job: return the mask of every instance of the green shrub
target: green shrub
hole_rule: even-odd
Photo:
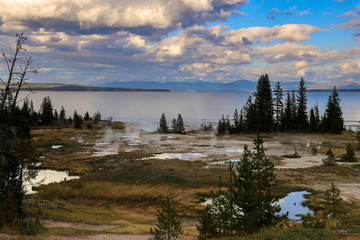
[[[37,218],[35,221],[34,221],[30,219],[20,219],[18,222],[19,229],[21,234],[31,236],[34,235],[42,234],[48,231],[47,230],[44,226],[43,227]]]

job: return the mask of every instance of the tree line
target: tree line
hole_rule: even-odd
[[[326,110],[322,116],[320,116],[318,106],[314,106],[308,111],[305,81],[301,77],[298,90],[286,91],[286,97],[284,100],[284,91],[278,81],[272,90],[268,75],[266,74],[260,77],[257,84],[257,88],[253,95],[249,97],[243,108],[239,112],[236,108],[231,122],[228,116],[222,116],[218,123],[218,134],[237,134],[245,132],[299,131],[302,132],[323,132],[340,133],[345,128],[343,127],[344,121],[342,115],[342,110],[340,104],[340,99],[335,86],[328,98]]]
[[[91,117],[87,111],[84,116],[78,114],[76,110],[74,112],[72,116],[67,117],[64,107],[61,107],[61,110],[59,112],[54,108],[51,100],[49,96],[43,98],[39,111],[35,111],[33,101],[30,101],[26,98],[23,103],[22,107],[16,106],[14,108],[14,121],[12,122],[14,126],[27,126],[28,130],[32,126],[51,126],[57,124],[74,125],[75,128],[80,128],[84,122],[87,122],[87,127],[90,128],[92,126],[90,122],[98,123],[101,119],[101,115],[99,111],[98,111]]]

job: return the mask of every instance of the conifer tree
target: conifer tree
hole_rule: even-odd
[[[172,133],[177,133],[177,122],[175,118],[172,120],[172,127],[171,125],[172,131]]]
[[[285,130],[289,130],[291,129],[292,113],[292,107],[290,93],[291,92],[287,91],[287,98],[285,108],[283,120],[282,124],[282,128]]]
[[[66,116],[64,107],[62,105],[59,116],[59,120],[63,122],[65,125],[66,121]]]
[[[54,111],[54,122],[57,122],[59,118],[59,115],[56,109]]]
[[[252,97],[250,95],[246,103],[243,108],[244,116],[244,127],[246,130],[247,131],[251,132],[255,132],[257,128],[257,124],[256,119],[257,115],[256,114],[256,110],[255,105],[252,101]]]
[[[315,132],[317,129],[317,125],[315,115],[314,109],[312,107],[310,110],[310,118],[309,125],[309,129],[311,132]]]
[[[336,187],[334,183],[331,183],[331,185],[329,189],[325,191],[325,200],[330,204],[331,208],[329,211],[335,219],[336,215],[337,216],[339,209],[341,206],[342,199],[340,196],[340,190]]]
[[[244,153],[241,160],[233,165],[229,163],[229,176],[225,184],[227,188],[226,192],[219,192],[220,196],[214,199],[212,204],[208,205],[202,213],[198,228],[199,232],[199,239],[203,239],[207,237],[219,237],[229,235],[244,233],[250,233],[255,231],[262,227],[274,226],[287,216],[277,214],[280,210],[280,206],[275,203],[277,198],[272,191],[274,186],[276,186],[276,177],[274,173],[274,163],[265,155],[262,138],[258,136],[254,141],[254,151],[249,150],[247,146],[244,147]]]
[[[84,116],[84,121],[89,121],[90,119],[90,117],[88,111],[87,111]]]
[[[181,225],[181,221],[176,212],[176,205],[174,200],[168,195],[167,195],[161,206],[161,210],[158,211],[157,218],[157,223],[155,228],[150,230],[150,234],[154,235],[154,240],[176,240],[182,238],[183,231]]]
[[[181,134],[186,134],[183,120],[181,114],[179,113],[177,117],[176,124],[176,133]]]
[[[274,112],[273,105],[272,92],[270,82],[267,74],[265,74],[260,77],[257,84],[257,89],[255,93],[254,94],[255,98],[256,120],[257,126],[257,130],[261,132],[267,132],[272,130],[272,126],[274,121],[273,116],[273,110]]]
[[[166,119],[165,114],[163,113],[160,119],[159,126],[159,127],[157,131],[160,133],[168,133],[168,127]]]
[[[344,121],[342,117],[342,110],[340,106],[340,99],[337,92],[336,87],[334,87],[332,92],[328,99],[327,108],[325,111],[324,117],[326,130],[335,133],[341,133],[344,127],[343,128]]]
[[[297,128],[297,106],[295,92],[296,91],[292,90],[290,103],[291,113],[290,130],[298,129]]]
[[[96,125],[100,120],[101,122],[101,115],[99,111],[98,111],[94,114],[93,118]]]
[[[345,153],[342,157],[342,161],[349,162],[356,162],[357,160],[355,156],[355,153],[354,149],[350,143],[347,143],[346,148],[346,155]]]
[[[274,97],[275,107],[275,117],[276,129],[278,133],[281,121],[281,114],[283,110],[283,104],[282,100],[283,96],[283,90],[280,85],[280,82],[278,81],[273,92],[274,92],[275,98]]]
[[[53,112],[53,108],[51,100],[49,96],[48,96],[44,98],[40,107],[41,119],[42,124],[47,125],[49,125],[53,123],[54,119]]]
[[[297,126],[299,130],[306,130],[308,127],[307,106],[307,102],[306,89],[305,84],[303,78],[301,78],[300,85],[298,90],[297,103]]]

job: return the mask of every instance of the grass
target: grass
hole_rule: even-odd
[[[77,236],[96,233],[148,234],[150,227],[154,227],[156,220],[156,214],[163,196],[167,193],[173,196],[178,206],[178,213],[184,220],[184,227],[185,235],[192,238],[197,237],[197,231],[195,227],[199,210],[203,208],[199,199],[205,196],[211,196],[212,191],[217,192],[219,176],[225,177],[227,173],[226,168],[216,167],[205,169],[206,163],[200,161],[166,160],[137,160],[153,156],[151,150],[141,150],[130,152],[122,152],[117,155],[101,157],[93,157],[90,152],[94,142],[101,140],[108,122],[103,126],[96,126],[92,129],[75,129],[71,127],[59,129],[48,129],[40,128],[32,132],[34,139],[34,145],[41,155],[45,155],[41,167],[59,170],[69,170],[71,174],[81,175],[81,179],[41,186],[38,194],[31,196],[51,202],[48,207],[42,208],[39,214],[38,208],[30,207],[25,209],[30,216],[73,222],[82,222],[90,224],[112,224],[115,228],[98,231],[66,228],[49,228],[50,234]],[[354,181],[358,175],[358,171],[352,167],[339,165],[334,167],[322,166],[304,169],[289,169],[275,170],[279,180],[279,186],[273,191],[281,197],[292,191],[308,190],[314,192],[308,199],[307,205],[321,215],[325,204],[316,196],[320,193],[310,188],[318,183],[330,185],[331,181]],[[273,230],[253,235],[254,239],[286,239],[287,234],[295,239],[306,238],[306,232],[316,237],[322,234],[329,234],[329,229],[350,226],[355,232],[360,223],[360,213],[355,212],[353,218],[346,216],[337,221],[332,221],[328,228],[325,232],[309,230],[283,229],[279,231]],[[266,135],[266,141],[273,141],[278,136],[287,138],[307,136],[322,139],[326,138],[336,155],[345,153],[345,141],[355,141],[353,134],[345,133],[341,135],[319,134],[302,134],[282,133],[277,135],[273,134]],[[237,136],[219,136],[218,141],[224,140],[251,141],[252,135],[241,135]],[[112,123],[113,131],[123,131],[123,124]],[[75,136],[93,144],[84,145],[71,138]],[[282,162],[283,158],[276,156],[271,156],[277,164]],[[191,144],[193,135],[187,136],[185,142]],[[211,137],[201,136],[197,138],[208,142]],[[52,149],[52,145],[64,145],[64,148]],[[164,147],[172,147],[176,151],[177,145]],[[320,153],[328,149],[319,149]],[[199,147],[208,147],[202,146],[200,142]]]

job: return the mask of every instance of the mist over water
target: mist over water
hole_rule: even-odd
[[[153,131],[157,129],[159,120],[162,113],[165,113],[168,124],[170,127],[172,119],[177,117],[178,113],[181,114],[186,125],[191,128],[198,128],[202,122],[208,123],[212,122],[216,123],[222,114],[227,115],[232,119],[235,108],[240,111],[248,98],[253,93],[249,92],[226,93],[216,92],[212,93],[206,92],[62,92],[40,91],[34,94],[30,94],[28,98],[34,102],[34,107],[37,111],[44,97],[49,96],[52,101],[54,108],[60,111],[62,105],[65,108],[67,117],[72,116],[75,109],[82,116],[88,111],[91,116],[99,109],[103,119],[111,117],[116,121],[131,122],[135,125],[129,128],[147,131]],[[343,111],[343,116],[345,120],[360,121],[360,108],[355,107],[353,103],[360,102],[360,93],[356,92],[340,92],[341,104]],[[317,103],[319,107],[320,113],[323,115],[330,92],[308,92],[308,111]],[[29,92],[22,92],[24,98]]]

